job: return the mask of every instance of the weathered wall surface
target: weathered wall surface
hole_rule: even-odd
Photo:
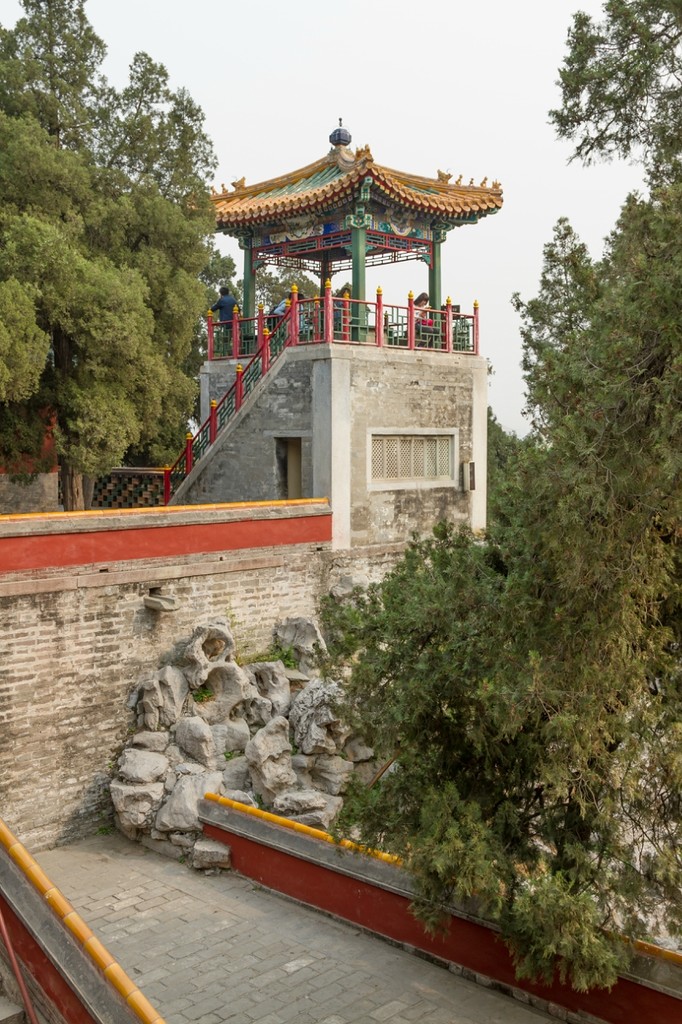
[[[354,353],[350,369],[350,449],[352,453],[351,484],[351,536],[353,545],[386,544],[407,540],[412,531],[427,532],[434,523],[442,519],[465,523],[471,516],[470,493],[461,489],[459,463],[485,457],[485,440],[476,452],[473,427],[474,383],[476,377],[487,374],[486,361],[474,356],[423,352],[402,352],[386,348],[380,351],[367,349]],[[400,487],[373,483],[371,478],[370,447],[372,434],[378,431],[404,435],[438,433],[451,436],[453,445],[453,480],[444,486],[421,480],[404,481]],[[479,467],[479,486],[485,486],[485,465]]]
[[[0,514],[27,513],[50,511],[58,511],[58,473],[40,473],[27,484],[15,483],[4,473],[0,473]]]
[[[4,818],[20,839],[36,849],[92,833],[109,813],[107,786],[112,766],[132,721],[125,701],[142,676],[200,623],[218,617],[230,618],[239,648],[256,652],[270,646],[274,622],[289,615],[313,616],[325,573],[324,553],[329,549],[329,511],[325,505],[291,505],[232,510],[233,522],[224,523],[229,511],[177,511],[172,528],[165,524],[171,514],[152,510],[134,514],[85,513],[71,519],[82,531],[68,533],[69,517],[41,517],[42,533],[32,520],[0,520],[0,802]],[[209,551],[198,549],[169,557],[148,557],[156,534],[204,526],[206,521],[238,530],[250,525],[261,533],[261,545]],[[144,598],[159,591],[177,598],[177,611],[156,612],[144,606]],[[1,572],[33,558],[33,543],[48,541],[49,547],[40,547],[44,565]],[[79,544],[87,547],[97,539],[101,559],[77,563]],[[116,537],[127,545],[127,558],[112,559]],[[299,531],[296,544],[286,540],[294,527]]]
[[[301,346],[287,349],[212,449],[203,457],[176,497],[180,502],[237,501],[247,497],[265,500],[284,497],[276,438],[301,437],[302,495],[328,495],[334,514],[334,547],[338,549],[405,542],[414,531],[425,532],[439,519],[470,523],[475,529],[485,526],[487,363],[481,357],[464,354],[338,344]],[[400,433],[444,433],[452,438],[452,481],[404,480],[397,488],[373,483],[367,458],[373,430]],[[461,486],[460,463],[476,463],[476,491],[465,491]]]
[[[100,512],[0,520],[0,804],[3,816],[20,840],[33,851],[93,833],[110,818],[109,779],[134,717],[125,705],[133,689],[198,625],[226,616],[231,623],[240,657],[264,651],[271,645],[274,623],[290,616],[316,617],[318,598],[345,574],[364,572],[369,580],[379,579],[399,556],[400,545],[351,555],[331,552],[329,506],[321,502],[289,502],[280,504],[111,513]],[[146,608],[144,599],[159,593],[176,598],[177,610],[165,612]]]
[[[277,438],[300,437],[302,446],[302,496],[313,497],[311,444],[311,360],[300,358],[300,351],[285,353],[258,388],[257,397],[243,407],[215,448],[200,461],[187,485],[179,491],[178,500],[187,504],[252,500],[277,500],[285,497],[277,466],[276,443]]]

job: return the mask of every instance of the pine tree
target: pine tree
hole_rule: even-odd
[[[142,53],[134,58],[128,86],[117,94],[99,71],[106,49],[87,21],[83,0],[22,0],[26,16],[0,35],[0,141],[4,152],[0,212],[0,286],[23,292],[22,330],[28,333],[37,356],[28,387],[10,387],[0,413],[6,428],[26,421],[29,404],[34,412],[50,410],[59,454],[65,508],[83,508],[82,476],[106,473],[130,453],[147,462],[165,462],[179,450],[196,394],[192,356],[197,316],[205,312],[205,291],[199,277],[210,256],[209,238],[213,223],[206,180],[214,161],[211,145],[203,130],[203,115],[184,90],[170,91],[166,70]],[[0,300],[0,324],[15,352],[20,339]],[[3,435],[14,447],[1,453],[5,461],[16,456],[16,429],[4,429]],[[16,376],[21,367],[5,359],[6,370]]]
[[[371,788],[356,787],[345,809],[345,824],[356,824],[364,841],[404,856],[420,890],[417,911],[433,925],[451,898],[474,898],[498,921],[521,974],[549,978],[557,972],[579,989],[612,984],[629,950],[617,936],[648,937],[659,927],[682,935],[682,446],[682,242],[682,184],[676,178],[672,125],[659,123],[666,106],[648,108],[644,157],[655,189],[649,198],[628,197],[601,261],[594,263],[566,220],[560,221],[545,251],[539,294],[532,300],[513,299],[522,320],[524,362],[533,432],[508,463],[507,479],[496,486],[495,515],[485,544],[441,524],[430,538],[413,543],[394,572],[348,606],[327,605],[329,639],[352,666],[346,709],[381,759],[393,759],[393,769]],[[678,4],[607,2],[608,18],[622,19],[639,38],[648,31],[645,15],[666,9],[671,39]],[[576,137],[589,140],[584,155],[609,151],[609,135],[592,147],[593,111],[568,107]],[[603,119],[623,120],[626,140],[629,115],[616,95],[604,98]],[[573,38],[567,66],[578,66],[583,36]],[[599,65],[583,62],[587,94]]]

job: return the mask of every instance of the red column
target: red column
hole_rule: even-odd
[[[214,357],[214,330],[212,310],[209,309],[207,313],[207,357],[209,361],[212,361]]]
[[[383,302],[383,295],[382,288],[379,286],[376,293],[376,322],[375,326],[376,344],[379,347],[383,347],[384,343],[384,325]]]
[[[314,297],[313,316],[313,341],[317,343],[321,342],[322,338],[320,327],[320,298],[317,296]]]
[[[299,324],[298,301],[298,289],[296,284],[292,284],[291,293],[290,332],[290,345],[297,345],[299,340]]]
[[[217,434],[217,404],[216,400],[211,400],[210,404],[209,425],[209,435],[210,445],[215,442]]]
[[[407,331],[408,349],[414,350],[415,346],[415,324],[414,301],[414,296],[411,290],[408,295],[408,316]]]
[[[350,341],[350,295],[348,291],[346,291],[343,296],[342,303],[342,339],[347,342]]]
[[[334,338],[333,303],[331,284],[331,279],[325,280],[324,303],[324,321],[323,340],[328,343],[332,342]]]
[[[240,322],[239,309],[236,305],[233,310],[232,333],[233,351],[232,356],[234,359],[238,359],[240,354],[239,350],[240,344]]]
[[[257,323],[257,351],[260,349],[263,343],[265,323],[264,304],[260,302],[258,306]]]
[[[263,341],[260,348],[261,358],[261,371],[263,376],[268,372],[270,361],[270,350],[269,346],[270,342],[270,332],[266,326],[263,333],[264,334]]]
[[[451,298],[449,295],[446,300],[445,323],[446,338],[445,339],[445,351],[452,352],[453,328],[453,315]]]
[[[191,432],[187,432],[186,437],[186,449],[185,453],[186,469],[186,475],[191,474],[193,463],[193,436]]]
[[[477,299],[474,303],[473,338],[474,354],[479,355],[479,304]]]
[[[236,367],[235,394],[235,411],[239,410],[243,401],[243,366],[239,363]]]

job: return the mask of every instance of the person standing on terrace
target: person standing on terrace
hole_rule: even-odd
[[[229,289],[224,286],[219,289],[219,298],[215,304],[211,307],[212,312],[218,313],[217,322],[224,323],[226,322],[231,324],[233,318],[234,310],[237,305],[237,301],[230,293]]]

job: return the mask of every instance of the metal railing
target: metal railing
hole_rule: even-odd
[[[261,303],[256,318],[241,318],[237,308],[231,323],[213,323],[210,310],[207,319],[209,360],[229,359],[237,361],[235,381],[220,401],[212,401],[209,416],[194,435],[188,431],[184,450],[174,464],[164,469],[164,505],[168,503],[197,463],[202,459],[240,409],[244,401],[287,347],[312,344],[334,343],[396,348],[410,351],[428,349],[449,353],[479,354],[478,302],[472,314],[461,314],[448,298],[441,310],[417,308],[410,292],[407,306],[384,305],[381,288],[377,289],[376,301],[361,301],[332,295],[331,283],[327,282],[324,297],[300,300],[295,285],[282,316],[266,315]],[[250,360],[244,365],[239,361],[246,358]]]

